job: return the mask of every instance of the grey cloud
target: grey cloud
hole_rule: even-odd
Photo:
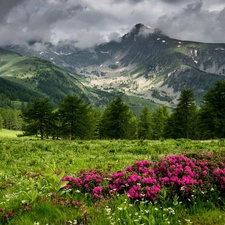
[[[86,48],[91,47],[100,43],[104,42],[105,40],[102,35],[101,35],[97,32],[93,31],[89,32],[85,30],[81,30],[83,31],[76,32],[76,33],[72,40],[78,40],[75,44],[76,47],[81,48]]]
[[[81,5],[76,5],[68,7],[62,7],[62,5],[57,5],[57,6],[49,8],[43,12],[38,12],[29,16],[30,20],[28,22],[28,26],[32,27],[36,29],[39,27],[47,27],[58,22],[58,21],[67,19],[75,15],[76,15],[76,13],[84,9],[83,8]]]
[[[180,3],[188,2],[188,0],[163,0],[161,1],[165,2],[169,4],[173,4]]]
[[[0,23],[5,22],[6,17],[11,10],[15,7],[22,3],[23,2],[25,2],[25,0],[1,0],[0,15]]]
[[[147,0],[114,0],[114,3],[121,3],[128,2],[126,3],[137,4],[145,1],[149,1]]]
[[[193,4],[189,4],[183,9],[179,12],[172,14],[163,16],[159,18],[155,26],[161,29],[171,37],[180,39],[184,40],[188,40],[208,42],[224,42],[225,29],[224,25],[225,13],[225,8],[219,12],[213,11],[209,11],[203,8],[203,3],[199,1]]]
[[[111,41],[120,42],[121,40],[120,34],[117,32],[113,32],[111,33],[110,33],[108,37],[109,41]]]
[[[60,40],[67,40],[74,41],[74,45],[84,48],[101,42],[107,40],[119,40],[119,37],[130,31],[135,24],[140,23],[151,26],[153,30],[158,27],[165,33],[173,38],[212,42],[224,42],[223,38],[225,35],[225,4],[224,0],[144,0],[100,0],[96,1],[90,0],[1,0],[0,17],[0,34],[0,45],[7,44],[23,43],[36,40],[40,42],[34,46],[37,49],[41,49],[41,42],[52,42],[56,43]]]
[[[223,10],[219,12],[219,14],[217,18],[217,21],[222,24],[225,25],[225,7]]]
[[[21,10],[11,11],[10,23],[6,23],[0,27],[0,30],[4,30],[4,36],[0,38],[0,43],[10,42],[13,37],[14,42],[29,42],[35,40],[46,42],[50,41],[53,34],[52,30],[55,25],[61,21],[66,20],[72,17],[78,15],[76,14],[84,9],[80,4],[74,5],[67,5],[63,4],[66,0],[62,0],[56,4],[51,4],[47,5],[41,0],[37,1],[36,9],[35,7],[32,8],[31,2],[27,2],[26,6],[29,10],[25,13],[21,13]]]
[[[184,10],[184,11],[186,14],[197,13],[200,11],[203,5],[203,2],[201,1],[197,1],[199,2],[192,3],[187,5],[185,9]]]
[[[71,15],[72,13],[72,15],[78,11],[80,11],[84,9],[84,7],[83,7],[79,4],[77,5],[75,5],[70,7],[66,9],[66,13],[69,15]]]

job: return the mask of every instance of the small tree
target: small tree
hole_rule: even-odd
[[[164,105],[159,107],[153,112],[152,116],[153,130],[153,139],[160,139],[165,138],[165,131],[168,121],[168,120],[170,116],[170,112],[167,106]]]
[[[149,107],[147,106],[145,106],[142,111],[139,119],[138,132],[138,137],[142,139],[152,139],[153,132],[153,128],[152,113]]]
[[[196,130],[196,129],[197,107],[195,103],[195,99],[192,90],[188,89],[184,89],[181,94],[180,98],[178,100],[178,104],[169,120],[167,131],[169,130],[168,134],[173,138],[195,138]]]
[[[0,108],[0,113],[2,117],[2,126],[7,129],[14,130],[21,130],[22,128],[22,120],[20,116],[21,112],[20,110],[11,109],[7,108],[8,109],[2,108]]]
[[[60,102],[58,110],[61,124],[61,134],[65,137],[69,137],[70,140],[77,138],[86,139],[84,138],[89,138],[91,133],[93,132],[93,122],[91,114],[92,110],[91,106],[87,103],[84,103],[82,99],[75,95],[68,95]]]
[[[224,138],[225,136],[225,125],[224,127],[225,121],[225,81],[220,80],[216,82],[215,86],[210,89],[203,97],[203,102],[200,111],[200,129],[202,136],[202,138]]]
[[[42,140],[44,137],[48,137],[51,124],[51,120],[52,110],[53,108],[49,101],[49,99],[41,99],[35,98],[25,109],[22,113],[22,116],[25,123],[25,125],[23,129],[27,135],[40,134]]]
[[[0,115],[0,131],[3,127],[3,120],[1,114]]]
[[[134,116],[132,112],[127,104],[123,102],[121,98],[116,98],[106,107],[102,115],[100,129],[100,137],[102,138],[123,139],[132,139],[136,138],[136,128],[135,123]]]
[[[60,130],[61,125],[61,121],[60,121],[58,109],[52,111],[51,120],[51,126],[48,128],[50,129],[49,132],[52,137],[52,139],[58,139],[60,137],[61,133],[61,128]]]

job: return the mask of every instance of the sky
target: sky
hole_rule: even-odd
[[[39,42],[36,47],[42,43],[49,42],[56,44],[60,41],[71,42],[77,47],[82,48],[90,47],[100,43],[112,40],[116,40],[123,35],[129,32],[135,24],[141,23],[154,29],[157,28],[161,29],[164,33],[172,38],[195,41],[215,43],[225,43],[225,0],[0,0],[0,46],[16,44],[22,44],[34,42]]]

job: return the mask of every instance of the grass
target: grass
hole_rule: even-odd
[[[147,105],[153,110],[157,108],[158,106],[159,108],[159,104],[152,102],[152,100],[147,99],[141,97],[141,96],[139,97],[133,96],[129,95],[131,96],[123,96],[123,98],[122,99],[129,105],[131,109],[134,113],[136,115],[140,115],[142,111],[144,106]]]
[[[0,130],[0,138],[5,137],[12,138],[16,138],[18,134],[19,135],[23,133],[24,132],[20,131],[17,131],[5,129],[1,129],[3,130]]]
[[[73,141],[59,140],[55,141],[51,140],[39,140],[32,138],[16,138],[17,132],[2,130],[0,134],[0,224],[33,225],[38,221],[40,225],[53,224],[58,225],[81,224],[91,224],[95,225],[108,224],[129,224],[170,224],[178,224],[187,225],[189,220],[196,225],[225,225],[224,207],[218,207],[214,203],[197,201],[196,203],[187,207],[186,204],[176,205],[173,199],[168,199],[163,207],[159,205],[143,204],[131,204],[126,195],[118,195],[115,199],[107,198],[95,201],[90,195],[77,192],[63,193],[60,190],[56,192],[69,201],[73,199],[80,202],[83,202],[83,206],[67,204],[67,201],[59,201],[51,196],[52,191],[58,188],[59,174],[75,174],[82,169],[87,169],[96,168],[103,171],[107,170],[111,173],[123,170],[128,166],[137,161],[145,159],[156,162],[166,155],[176,155],[182,153],[194,153],[205,152],[209,153],[225,151],[225,140],[208,141],[172,140],[151,141],[143,140],[93,140],[87,141],[79,140]],[[4,214],[10,210],[14,213],[13,217],[5,218]],[[25,210],[28,204],[32,209]],[[5,208],[4,212],[1,212],[1,208]]]

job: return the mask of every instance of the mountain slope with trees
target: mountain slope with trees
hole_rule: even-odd
[[[37,97],[49,97],[54,104],[58,103],[65,95],[75,93],[79,95],[85,95],[86,90],[80,82],[76,78],[72,76],[68,73],[57,67],[51,63],[45,60],[34,57],[30,57],[22,56],[18,54],[8,51],[0,49],[0,75],[1,89],[1,93],[6,95],[10,100],[15,100],[16,96],[19,101],[24,102],[29,102],[32,98]]]
[[[61,69],[52,63],[48,61],[35,57],[22,56],[14,52],[6,50],[0,48],[0,85],[1,97],[0,106],[5,107],[13,107],[14,102],[22,104],[30,102],[34,98],[49,98],[54,105],[56,105],[67,95],[71,95],[75,94],[83,98],[85,101],[90,103],[97,107],[104,107],[115,98],[119,96],[123,98],[127,103],[133,107],[134,111],[138,114],[145,104],[155,108],[158,106],[149,99],[145,99],[138,97],[129,96],[118,90],[114,90],[109,92],[92,87],[93,88],[85,86],[81,83],[81,79],[77,74],[68,72]]]
[[[22,117],[25,123],[24,130],[26,135],[40,135],[41,139],[51,137],[53,138],[74,139],[148,139],[153,140],[171,138],[177,139],[181,138],[190,139],[213,139],[225,137],[224,127],[225,115],[224,111],[225,107],[225,102],[223,99],[225,95],[225,81],[218,81],[204,96],[204,100],[201,107],[197,108],[192,90],[185,88],[182,92],[177,105],[174,111],[170,112],[167,106],[161,106],[153,111],[147,106],[144,107],[140,116],[135,116],[127,104],[120,98],[116,98],[102,111],[100,111],[89,104],[84,102],[81,98],[75,95],[68,95],[59,103],[58,108],[54,111],[48,99],[36,99],[23,110]]]
[[[174,108],[176,105],[183,89],[191,89],[195,96],[197,105],[200,105],[202,97],[217,81],[225,79],[225,44],[213,44],[185,41],[173,39],[167,36],[160,30],[152,30],[142,24],[136,24],[130,32],[122,36],[119,41],[113,41],[89,48],[85,49],[79,49],[75,47],[74,43],[69,44],[61,42],[57,45],[53,45],[49,43],[43,43],[45,51],[36,51],[30,46],[7,46],[7,48],[25,55],[41,57],[53,62],[60,67],[72,73],[76,73],[80,78],[83,85],[87,87],[103,91],[104,93],[121,92],[128,96],[133,96],[140,97]]]

